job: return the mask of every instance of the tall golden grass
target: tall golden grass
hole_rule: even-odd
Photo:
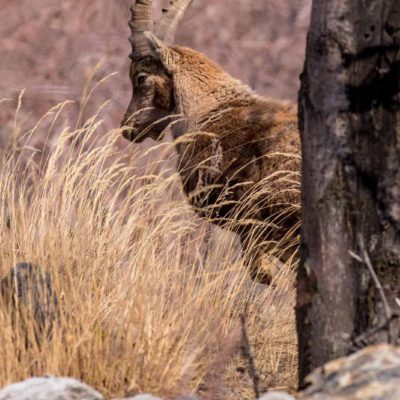
[[[109,396],[119,396],[129,393],[150,392],[156,395],[169,396],[186,393],[201,393],[202,398],[217,399],[252,398],[251,382],[240,349],[240,314],[247,308],[249,329],[263,383],[271,387],[290,390],[296,383],[296,343],[294,327],[293,265],[282,266],[273,288],[252,283],[238,253],[238,244],[234,237],[208,225],[196,217],[181,192],[181,182],[173,166],[175,155],[172,144],[160,143],[147,150],[132,144],[124,153],[117,144],[121,134],[118,128],[99,138],[102,120],[96,115],[75,129],[64,128],[48,152],[28,145],[35,135],[50,136],[50,131],[42,132],[41,121],[27,133],[20,134],[16,117],[10,146],[2,151],[0,169],[0,278],[6,276],[12,266],[22,261],[33,263],[50,273],[59,302],[60,317],[53,327],[51,336],[39,343],[35,339],[35,321],[28,321],[28,331],[19,328],[11,320],[9,306],[0,298],[0,386],[32,376],[47,374],[77,377]],[[63,103],[53,108],[44,118],[54,122],[69,104]]]

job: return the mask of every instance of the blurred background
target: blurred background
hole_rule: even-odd
[[[71,0],[0,0],[1,59],[0,64],[0,99],[9,99],[0,103],[0,146],[6,146],[11,132],[15,129],[14,117],[20,92],[25,89],[17,127],[20,133],[36,124],[40,117],[54,105],[67,99],[74,101],[58,120],[57,125],[75,125],[79,111],[83,109],[82,121],[93,115],[106,100],[111,101],[103,110],[101,115],[104,120],[104,131],[117,127],[129,101],[131,89],[128,77],[129,31],[128,25],[130,0],[95,0],[91,1]],[[176,43],[189,46],[203,52],[219,63],[229,72],[246,83],[259,93],[271,97],[296,100],[305,47],[305,39],[309,18],[310,0],[194,0],[179,28]],[[112,73],[117,73],[96,88],[87,104],[83,104],[88,93],[98,81]],[[159,15],[161,8],[168,5],[168,0],[154,0],[154,14]]]

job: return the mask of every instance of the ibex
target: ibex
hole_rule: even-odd
[[[124,137],[132,141],[139,142],[149,137],[158,140],[168,125],[173,135],[179,157],[178,167],[184,190],[196,211],[218,225],[236,232],[240,235],[245,263],[249,266],[252,278],[263,283],[270,283],[270,275],[261,269],[261,255],[270,253],[284,262],[295,255],[298,245],[297,239],[300,221],[299,191],[300,169],[300,146],[296,109],[293,105],[258,96],[248,87],[232,77],[221,68],[202,54],[189,48],[171,45],[179,22],[192,0],[172,0],[168,10],[164,10],[161,19],[153,26],[150,0],[137,0],[131,7],[132,16],[129,23],[132,33],[130,40],[132,46],[130,76],[133,88],[132,98],[121,124]]]

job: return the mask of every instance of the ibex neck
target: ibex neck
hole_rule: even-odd
[[[230,80],[218,81],[211,81],[204,84],[200,81],[188,87],[183,86],[178,93],[177,105],[180,114],[184,116],[187,122],[186,125],[189,130],[198,129],[205,121],[203,120],[212,118],[212,115],[220,113],[225,109],[235,106],[248,104],[254,96],[250,89],[239,82],[231,78]]]
[[[209,116],[210,112],[230,107],[234,103],[241,103],[245,104],[249,102],[256,96],[252,90],[241,82],[235,79],[214,63],[203,55],[190,49],[182,48],[175,48],[175,51],[181,52],[181,62],[174,75],[174,84],[175,98],[178,112],[182,114],[187,119],[189,127],[192,127],[205,116]]]

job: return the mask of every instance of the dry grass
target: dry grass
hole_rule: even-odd
[[[52,374],[78,377],[110,396],[147,391],[164,396],[198,392],[206,399],[252,399],[251,381],[241,367],[246,365],[239,352],[239,313],[249,304],[249,328],[264,385],[288,389],[295,384],[296,356],[293,307],[294,299],[292,266],[283,266],[275,288],[265,288],[250,281],[238,253],[237,243],[233,235],[221,233],[196,217],[181,192],[181,183],[174,168],[159,167],[173,163],[175,155],[169,143],[157,144],[146,154],[133,144],[123,154],[117,145],[121,133],[117,129],[100,138],[96,131],[102,126],[98,115],[86,121],[80,130],[64,128],[47,154],[29,145],[37,136],[53,135],[51,131],[42,131],[42,124],[51,126],[68,104],[64,103],[53,108],[40,124],[25,134],[18,134],[18,116],[15,120],[12,144],[2,152],[0,184],[0,278],[17,262],[26,261],[39,265],[51,274],[60,305],[61,316],[49,339],[38,345],[34,336],[34,321],[28,321],[28,341],[24,329],[15,329],[5,304],[0,304],[0,360],[0,386],[34,375]]]
[[[164,395],[198,392],[205,399],[252,399],[252,389],[239,348],[239,313],[249,304],[249,328],[263,382],[270,387],[293,388],[296,381],[296,348],[294,326],[293,266],[282,267],[276,288],[265,288],[251,282],[239,256],[238,242],[233,235],[212,227],[196,217],[182,193],[172,144],[127,145],[113,127],[118,126],[129,100],[131,88],[128,78],[128,0],[85,2],[69,0],[56,4],[49,0],[3,0],[0,16],[0,33],[3,49],[0,70],[0,93],[11,100],[0,102],[0,279],[18,262],[25,261],[39,265],[50,273],[59,298],[61,317],[50,339],[37,346],[32,320],[26,343],[26,331],[15,327],[5,304],[0,304],[0,386],[29,376],[47,373],[78,377],[110,396],[143,391]],[[231,0],[196,0],[182,24],[177,42],[205,52],[235,76],[265,95],[293,99],[297,97],[298,75],[302,66],[310,0],[240,0],[235,3],[235,17],[226,18],[226,10],[231,8]],[[114,71],[120,73],[89,96],[95,82]],[[67,98],[74,102],[60,104],[38,122],[44,111]],[[14,117],[19,95],[24,87],[24,105]],[[113,99],[110,104],[101,106],[105,99]],[[155,0],[156,7],[168,0]]]

